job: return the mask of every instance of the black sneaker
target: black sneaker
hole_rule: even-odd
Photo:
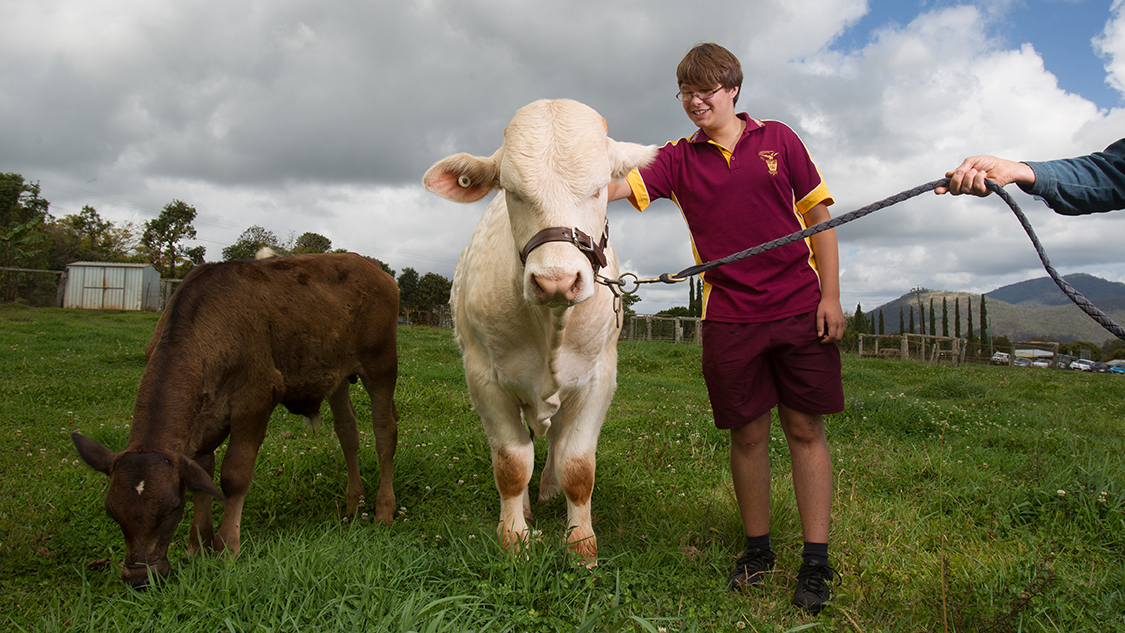
[[[833,579],[833,570],[828,565],[810,561],[806,561],[802,565],[798,573],[797,587],[791,603],[813,614],[819,613],[823,607],[831,598],[831,592],[828,582]]]
[[[749,587],[761,583],[765,578],[766,574],[772,571],[775,563],[775,556],[772,551],[752,548],[744,551],[735,564],[734,568],[728,576],[728,588],[734,590]]]

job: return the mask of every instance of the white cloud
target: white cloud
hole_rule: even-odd
[[[1111,16],[1102,34],[1091,42],[1102,57],[1107,59],[1106,65],[1107,77],[1106,82],[1119,92],[1125,95],[1125,0],[1114,0],[1110,10]]]
[[[886,21],[856,50],[833,47],[869,18],[867,3],[852,0],[714,1],[693,9],[665,0],[610,3],[582,0],[537,4],[495,0],[313,4],[287,0],[209,5],[51,0],[9,6],[0,54],[10,61],[0,79],[0,118],[20,124],[0,126],[0,169],[40,180],[57,216],[75,212],[88,202],[107,218],[144,221],[175,197],[198,206],[197,228],[212,260],[249,225],[258,224],[280,235],[318,231],[340,246],[387,259],[390,266],[450,274],[481,209],[457,205],[421,191],[421,174],[449,152],[492,153],[515,109],[539,97],[570,97],[586,102],[605,115],[614,139],[660,144],[693,131],[675,98],[674,69],[685,51],[699,41],[720,41],[740,57],[747,75],[739,105],[757,117],[782,119],[798,130],[828,181],[841,213],[942,176],[968,154],[989,153],[1028,160],[1072,156],[1104,148],[1125,129],[1125,109],[1100,111],[1089,101],[1060,89],[1032,44],[1013,48],[993,36],[1013,2],[934,9],[901,24]],[[924,196],[840,228],[845,308],[858,298],[871,307],[916,285],[978,291],[1040,274],[1028,241],[1000,200]],[[623,268],[648,277],[694,264],[683,220],[672,205],[662,202],[640,215],[620,201],[610,208],[611,225]],[[1061,218],[1018,193],[1060,270],[1082,269],[1125,278],[1117,253],[1125,217]],[[1097,44],[1119,91],[1125,74],[1123,0],[1116,0]],[[686,286],[646,286],[641,307],[652,311],[686,302]]]

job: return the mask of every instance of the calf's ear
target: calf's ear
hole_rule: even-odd
[[[111,466],[117,454],[99,443],[76,432],[71,434],[71,438],[76,447],[80,456],[85,463],[94,469],[106,474],[110,474]]]
[[[607,138],[607,146],[609,159],[611,167],[611,178],[615,181],[623,180],[632,170],[648,165],[656,156],[658,149],[655,145],[642,145],[633,143],[616,141],[611,138]]]
[[[461,153],[450,156],[436,163],[426,172],[423,182],[426,189],[452,201],[465,203],[478,201],[498,186],[500,157],[502,150],[498,150],[492,157],[484,158]]]
[[[180,453],[177,458],[181,481],[185,483],[187,490],[196,493],[204,493],[210,495],[225,503],[226,498],[217,488],[211,476],[193,460]]]

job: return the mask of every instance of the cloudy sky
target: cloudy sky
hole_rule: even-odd
[[[195,206],[199,241],[212,261],[249,226],[260,225],[284,238],[310,231],[328,236],[335,246],[378,257],[400,272],[405,266],[449,277],[485,204],[458,205],[424,191],[419,183],[428,166],[450,153],[492,154],[513,111],[537,98],[577,98],[601,112],[615,139],[660,144],[694,131],[675,98],[675,65],[695,42],[718,41],[740,57],[746,77],[739,106],[757,117],[784,120],[800,133],[834,193],[836,216],[942,176],[969,154],[989,153],[1015,159],[1044,160],[1098,151],[1125,135],[1125,0],[869,0],[592,1],[440,0],[152,2],[148,0],[0,0],[5,23],[0,52],[0,169],[39,182],[57,218],[91,205],[107,220],[142,223],[175,198]],[[1017,220],[999,199],[925,195],[838,228],[844,310],[874,307],[915,287],[980,292],[1045,274]],[[1125,213],[1066,219],[1017,191],[1056,268],[1125,282]],[[666,203],[639,215],[624,201],[610,205],[613,235],[624,269],[649,277],[692,265],[686,229],[676,208]],[[686,285],[644,287],[641,313],[688,303]]]

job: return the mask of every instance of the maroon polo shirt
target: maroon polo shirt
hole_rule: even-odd
[[[751,119],[743,112],[736,116],[746,121],[746,128],[732,152],[711,141],[702,130],[662,147],[652,165],[628,175],[637,210],[643,211],[654,199],[669,198],[680,208],[690,232],[696,263],[713,261],[806,228],[803,215],[819,203],[831,205],[834,201],[800,138],[786,125],[776,121]],[[806,239],[704,273],[704,319],[723,322],[750,323],[773,321],[816,310],[820,301],[820,283],[810,240]]]

